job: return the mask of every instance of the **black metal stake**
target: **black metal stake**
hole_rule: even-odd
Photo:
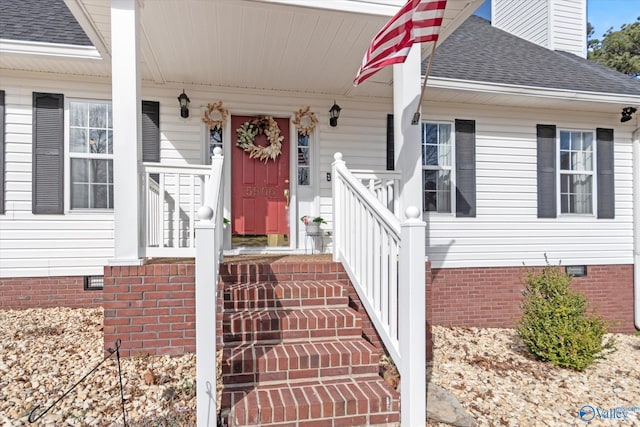
[[[125,406],[125,402],[123,390],[122,376],[121,369],[119,349],[119,341],[121,340],[117,340],[116,343],[116,357],[118,365],[118,370],[120,387],[121,403],[122,408],[123,420],[124,427],[127,427],[126,416]]]
[[[107,348],[108,355],[104,357],[102,361],[101,361],[71,387],[66,391],[52,404],[41,413],[34,417],[35,411],[42,405],[38,405],[31,410],[28,419],[29,423],[34,423],[42,417],[65,397],[90,375],[94,372],[108,359],[115,353],[117,356],[119,372],[120,373],[119,348],[121,344],[121,340],[117,339],[115,343],[115,349]],[[123,416],[124,418],[124,400],[122,386],[122,378],[120,374],[120,382]],[[126,419],[125,421],[125,427],[126,427]]]

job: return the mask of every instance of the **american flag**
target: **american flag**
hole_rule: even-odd
[[[446,5],[446,0],[409,0],[399,11],[380,31],[373,39],[364,57],[363,62],[354,79],[353,84],[357,86],[385,66],[404,62],[413,44],[422,42],[437,41]]]

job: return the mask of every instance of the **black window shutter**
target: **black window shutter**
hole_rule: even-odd
[[[394,138],[394,114],[387,114],[386,151],[386,158],[387,170],[394,170],[395,168]]]
[[[463,120],[455,119],[455,125],[456,161],[456,217],[476,217],[476,153],[475,120]]]
[[[5,214],[5,185],[4,181],[5,172],[4,168],[5,138],[5,94],[4,90],[0,90],[0,214]]]
[[[142,100],[142,158],[143,162],[160,162],[160,145],[159,110],[160,106],[159,102]]]
[[[556,186],[556,126],[552,125],[545,125],[537,124],[537,216],[540,218],[555,218],[557,215]]]
[[[32,210],[34,214],[63,214],[64,208],[64,104],[64,99],[62,94],[39,93],[33,92],[33,132],[32,188]]]
[[[597,152],[597,161],[596,165],[597,171],[597,214],[598,218],[607,219],[613,219],[615,216],[615,194],[614,171],[614,133],[613,129],[596,128]]]

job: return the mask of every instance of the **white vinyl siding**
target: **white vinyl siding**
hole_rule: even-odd
[[[556,110],[513,107],[477,106],[465,101],[457,103],[425,103],[422,115],[428,121],[448,123],[459,117],[476,121],[476,216],[464,218],[427,212],[423,215],[427,224],[426,254],[435,268],[497,266],[543,265],[545,253],[553,263],[574,264],[629,264],[633,263],[631,129],[619,123],[619,114],[592,113],[569,109]],[[6,215],[0,215],[0,277],[100,274],[113,255],[113,215],[109,212],[74,211],[61,215],[33,215],[31,211],[32,141],[32,92],[63,93],[66,99],[111,99],[109,80],[91,82],[68,78],[32,75],[28,77],[3,71],[2,77],[6,108],[6,186]],[[232,114],[271,114],[277,117],[288,117],[307,104],[320,120],[314,133],[316,171],[312,177],[313,195],[303,195],[294,177],[292,181],[292,207],[301,206],[301,211],[292,213],[295,219],[305,214],[319,215],[330,221],[323,229],[332,230],[331,182],[326,179],[336,152],[342,152],[348,168],[386,170],[386,117],[393,109],[391,98],[355,98],[336,99],[343,109],[337,128],[330,127],[328,113],[334,97],[215,89],[186,90],[192,100],[189,119],[180,118],[176,97],[181,90],[143,84],[142,98],[160,102],[160,157],[162,163],[175,165],[202,164],[207,138],[201,119],[203,105],[221,99]],[[537,123],[553,123],[560,129],[590,130],[597,126],[614,128],[615,197],[615,219],[599,220],[593,216],[564,215],[551,219],[537,219],[536,127]],[[232,130],[226,128],[223,140],[226,150],[238,150],[229,143]],[[291,170],[295,174],[296,166],[292,159]],[[332,242],[327,236],[324,247]]]
[[[429,104],[422,114],[435,120],[446,120],[452,117],[464,116],[476,120],[477,213],[475,218],[458,218],[426,213],[427,231],[426,253],[434,268],[494,266],[544,265],[545,253],[552,263],[573,264],[628,264],[633,263],[631,130],[619,125],[619,115],[552,110],[534,110],[522,108],[501,108],[488,106],[478,109],[466,104]],[[595,123],[615,127],[614,163],[615,167],[615,219],[602,220],[593,215],[560,215],[556,218],[537,218],[537,204],[536,123],[556,123],[559,129],[592,129]]]
[[[586,0],[553,0],[550,12],[551,21],[550,34],[550,39],[552,43],[549,47],[554,50],[566,51],[581,57],[586,58],[587,52],[587,42],[586,38],[587,24],[587,7]],[[603,33],[607,29],[601,29]]]
[[[497,28],[501,29],[519,37],[545,47],[548,46],[549,9],[548,0],[492,0],[492,25]]]
[[[514,35],[552,50],[559,50],[568,52],[586,58],[586,6],[586,0],[492,0],[492,25]]]
[[[113,258],[113,215],[107,212],[91,213],[79,212],[61,215],[33,215],[32,210],[32,92],[59,93],[75,98],[109,99],[111,86],[105,84],[47,78],[30,78],[19,75],[13,78],[3,74],[2,80],[6,95],[6,193],[6,215],[0,215],[0,277],[58,276],[63,275],[100,275],[108,260]]]

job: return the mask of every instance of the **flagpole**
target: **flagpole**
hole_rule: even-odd
[[[411,123],[413,125],[417,125],[420,120],[420,108],[424,95],[427,83],[436,49],[437,43],[437,39],[433,43],[432,51],[429,60],[423,84],[419,101]]]

